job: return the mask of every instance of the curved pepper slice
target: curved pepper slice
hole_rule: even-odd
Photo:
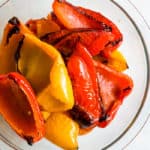
[[[14,130],[30,144],[39,140],[43,137],[45,132],[44,123],[40,110],[38,105],[37,100],[31,87],[27,80],[21,75],[17,73],[11,73],[4,75],[0,75],[0,112],[4,118]]]
[[[10,42],[6,43],[6,46],[3,41],[2,43],[1,55],[2,59],[3,57],[2,62],[8,64],[4,67],[12,69],[7,69],[8,73],[10,70],[17,71],[23,74],[31,84],[34,90],[37,95],[37,98],[40,104],[43,109],[49,112],[58,111],[62,111],[73,108],[74,103],[73,92],[71,83],[66,67],[62,58],[59,52],[53,47],[41,41],[33,35],[29,29],[22,24],[17,18],[12,18],[9,22],[5,29],[4,36],[8,38]],[[10,67],[12,64],[9,64],[9,59],[7,58],[12,58],[15,67],[12,68]],[[13,43],[13,38],[14,36],[23,37]],[[17,48],[13,46],[13,49],[7,49],[11,46],[8,44],[17,45]],[[15,27],[15,32],[11,32],[10,25],[14,29]],[[5,71],[1,65],[2,72]]]
[[[101,127],[104,127],[108,125],[112,120],[117,112],[125,97],[129,95],[129,94],[132,90],[133,86],[133,82],[131,78],[127,75],[124,74],[120,72],[115,71],[115,70],[110,68],[103,64],[99,62],[95,62],[95,64],[97,72],[97,76],[100,92],[102,107],[102,114],[99,120],[99,124],[97,124]]]
[[[43,109],[49,111],[49,112],[58,111],[62,111],[67,109],[71,109],[74,103],[73,93],[72,92],[72,88],[69,76],[62,58],[55,48],[47,44],[42,42],[33,36],[28,34],[23,34],[25,35],[24,42],[20,50],[20,57],[18,61],[18,68],[21,73],[29,80],[36,91],[38,96],[38,101]]]
[[[119,47],[123,38],[121,33],[117,26],[111,21],[107,18],[102,15],[101,13],[92,11],[93,10],[86,9],[81,7],[77,7],[71,4],[64,0],[58,1],[60,0],[55,0],[53,4],[53,10],[58,19],[65,27],[69,29],[76,28],[90,28],[99,29],[106,32],[111,32],[114,36],[114,38],[110,40],[108,40],[102,52],[101,49],[96,48],[94,52],[92,49],[89,49],[90,53],[94,56],[100,53],[100,52],[103,53],[104,56],[108,57],[113,50],[117,49],[117,47]]]
[[[57,32],[53,32],[45,35],[46,36],[41,37],[41,40],[53,45],[54,46],[60,51],[63,56],[69,56],[73,51],[73,49],[77,42],[80,40],[81,43],[86,46],[88,50],[92,53],[95,53],[97,50],[98,52],[104,49],[106,44],[114,38],[114,35],[110,32],[106,32],[98,29],[90,28],[81,28],[79,29],[64,29]]]
[[[69,29],[76,28],[83,28],[85,27],[90,28],[90,25],[85,16],[84,16],[78,12],[76,10],[74,6],[64,0],[54,0],[52,7],[53,7],[54,13],[57,17],[60,22],[67,28]]]
[[[23,35],[18,34],[14,34],[14,33],[18,32],[18,29],[16,28],[14,28],[14,26],[10,24],[6,24],[8,25],[6,26],[3,34],[2,42],[0,44],[0,74],[4,74],[15,71],[17,70],[16,61],[14,55],[18,46],[20,39],[24,38],[23,37]],[[14,35],[12,35],[13,33]]]
[[[48,119],[45,124],[46,131],[46,135],[45,137],[49,140],[58,145],[62,147],[66,150],[76,150],[78,147],[78,143],[77,139],[79,131],[79,125],[73,120],[69,117],[67,113],[61,112],[54,112],[56,113],[51,113],[50,117]]]
[[[85,47],[79,43],[77,43],[76,49],[75,49],[73,54],[69,59],[68,63],[67,64],[68,71],[72,82],[74,95],[75,99],[75,104],[72,110],[70,111],[73,118],[77,120],[80,124],[80,125],[84,127],[92,125],[97,123],[99,118],[101,114],[100,103],[100,99],[98,91],[98,86],[97,82],[96,73],[95,67],[91,56]]]
[[[93,58],[97,61],[100,61],[102,63],[115,70],[119,72],[125,71],[129,67],[125,58],[122,53],[118,50],[116,50],[111,53],[109,58],[103,57],[102,55],[98,55]]]
[[[112,51],[116,50],[120,45],[121,44],[123,39],[123,35],[122,34],[118,28],[114,23],[99,12],[98,12],[88,9],[81,7],[76,7],[77,11],[85,16],[92,21],[93,19],[93,24],[90,25],[94,28],[100,28],[100,27],[105,31],[110,32],[114,35],[114,39],[113,39],[109,41],[108,42],[105,46],[104,50],[102,52],[104,55],[108,57]],[[96,52],[92,53],[93,53],[93,55],[98,53]],[[94,23],[95,20],[95,25]],[[96,24],[98,23],[99,25]]]

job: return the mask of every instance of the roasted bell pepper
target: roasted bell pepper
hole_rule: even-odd
[[[114,36],[111,32],[106,32],[98,29],[90,28],[79,28],[77,29],[64,29],[57,32],[52,32],[48,34],[44,35],[46,36],[41,37],[41,40],[53,45],[55,47],[60,51],[63,56],[67,56],[68,58],[72,52],[74,47],[79,40],[80,40],[81,43],[85,45],[88,50],[92,53],[95,53],[96,51],[100,51],[104,49],[106,44],[115,37]]]
[[[23,37],[23,35],[17,34],[15,33],[19,32],[19,29],[17,27],[13,28],[15,27],[11,24],[7,24],[7,26],[4,30],[3,39],[2,37],[2,42],[0,44],[0,74],[3,74],[8,73],[14,71],[18,70],[17,69],[16,62],[14,55],[16,51],[19,46],[19,42]]]
[[[10,51],[9,46],[10,42],[6,44],[2,41],[1,48],[2,46],[0,58],[3,61],[2,64],[6,64],[5,67],[0,66],[1,73],[6,72],[5,70],[10,71],[17,71],[24,75],[31,84],[37,96],[38,101],[41,107],[45,110],[49,112],[58,111],[62,111],[73,108],[74,103],[73,92],[71,83],[66,67],[62,58],[59,52],[53,47],[41,41],[33,35],[31,31],[26,27],[16,18],[12,18],[9,22],[5,29],[4,37],[8,37],[8,35],[10,35],[10,30],[11,30],[10,26],[19,29],[15,32],[9,36],[9,40],[12,45],[17,45],[17,49],[15,46]],[[14,44],[13,38],[14,36],[22,37]],[[9,64],[9,59],[7,58],[12,58],[14,64]],[[14,65],[13,69],[10,65]]]
[[[89,28],[90,26],[89,21],[88,23],[86,17],[81,14],[77,11],[76,10],[74,6],[64,0],[54,0],[53,5],[52,5],[54,13],[58,19],[65,27],[70,29],[71,28],[81,28],[85,27]]]
[[[42,19],[32,19],[27,22],[26,25],[36,36],[40,38],[41,37],[48,33],[55,32],[60,30],[60,27],[53,21],[49,19],[45,18],[40,18]]]
[[[127,75],[110,68],[103,64],[99,62],[95,62],[95,67],[96,65],[98,83],[100,91],[101,101],[101,106],[102,112],[101,117],[100,117],[98,126],[102,127],[106,127],[112,120],[117,112],[125,97],[129,95],[129,94],[132,90],[133,86],[133,82],[131,78]]]
[[[21,75],[17,73],[8,73],[10,74],[0,75],[0,113],[13,129],[30,144],[31,144],[39,140],[43,137],[45,132],[44,123],[38,104],[36,97],[28,81]]]
[[[77,120],[83,128],[84,127],[89,126],[97,123],[100,116],[101,115],[99,91],[97,82],[96,71],[92,58],[92,57],[85,47],[80,43],[77,43],[76,47],[73,54],[72,55],[69,59],[67,65],[68,71],[72,82],[74,95],[75,100],[75,104],[72,110],[70,111],[73,118]]]
[[[105,45],[106,46],[102,49],[98,49],[98,48],[93,51],[90,49],[89,48],[90,53],[94,56],[100,53],[101,53],[105,56],[108,57],[112,51],[116,49],[120,45],[123,38],[121,33],[117,26],[111,21],[107,18],[102,15],[101,13],[92,11],[93,10],[86,9],[81,7],[77,7],[71,4],[64,0],[54,0],[53,5],[53,9],[54,13],[57,17],[60,22],[68,29],[77,28],[87,28],[100,29],[100,30],[112,33],[114,36],[111,40],[109,39]],[[101,43],[101,41],[99,44],[100,47]]]
[[[124,71],[129,68],[128,67],[127,61],[123,55],[119,50],[116,50],[114,51],[110,54],[109,58],[103,57],[102,55],[98,55],[92,58],[95,59],[93,60],[99,61],[104,64],[113,69],[120,72]]]
[[[83,7],[76,7],[77,11],[85,16],[89,19],[90,19],[93,24],[91,24],[93,28],[100,28],[105,31],[107,32],[111,32],[114,36],[114,39],[109,40],[102,52],[104,56],[108,57],[111,53],[111,52],[115,50],[119,47],[122,42],[123,38],[123,36],[118,27],[109,19],[103,15],[99,12],[94,11],[89,9],[87,9]],[[96,54],[97,54],[98,50],[97,52],[94,52],[93,55]],[[93,19],[93,23],[92,21]]]
[[[71,119],[67,113],[63,112],[54,112],[56,113],[51,113],[51,114],[47,121],[46,122],[45,126],[46,132],[46,138],[59,146],[60,146],[66,150],[76,150],[78,147],[78,141],[77,139],[79,131],[79,127],[78,123]]]

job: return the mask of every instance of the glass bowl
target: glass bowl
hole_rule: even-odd
[[[150,32],[144,20],[136,10],[133,5],[132,6],[128,0],[121,1],[113,0],[95,0],[94,2],[90,0],[86,0],[82,1],[78,0],[67,0],[70,2],[77,5],[89,8],[94,10],[99,11],[112,20],[119,28],[123,34],[124,38],[122,45],[119,49],[125,57],[130,68],[125,73],[131,76],[134,82],[134,87],[132,92],[125,100],[123,104],[120,108],[115,118],[108,127],[104,128],[96,128],[88,134],[83,136],[79,136],[78,140],[79,142],[79,150],[89,150],[93,149],[96,150],[110,148],[115,150],[124,148],[133,140],[140,131],[144,125],[149,115],[149,109],[150,101],[147,100],[150,98],[149,89],[149,59],[150,45],[148,42],[148,37],[150,34]],[[7,22],[11,17],[16,16],[25,23],[29,19],[45,17],[51,10],[52,0],[14,0],[8,0],[0,2],[0,38],[1,40],[4,27]],[[30,146],[15,133],[4,120],[1,116],[0,118],[0,139],[14,149],[21,150],[59,150],[60,148],[45,139],[43,139],[39,142],[31,146]]]

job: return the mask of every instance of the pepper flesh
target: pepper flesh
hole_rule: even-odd
[[[31,87],[27,80],[21,75],[17,73],[11,73],[4,75],[0,75],[0,112],[4,118],[16,132],[17,133],[26,140],[30,144],[31,144],[39,140],[43,137],[45,133],[44,122],[38,105],[37,100]]]
[[[81,43],[86,46],[86,47],[90,52],[91,53],[96,53],[103,50],[104,49],[106,44],[114,38],[114,35],[110,32],[106,32],[99,29],[89,28],[78,28],[76,29],[65,29],[55,32],[50,33],[45,35],[46,36],[41,37],[41,40],[53,45],[60,51],[63,56],[69,56],[73,51],[73,49],[77,42],[80,40]]]
[[[93,58],[94,60],[98,61],[111,68],[119,72],[122,72],[129,68],[128,63],[127,65],[127,61],[123,55],[119,50],[116,50],[111,53],[109,58],[103,57],[102,55],[98,55]]]
[[[60,30],[60,28],[55,22],[50,19],[44,18],[40,18],[42,19],[32,19],[27,22],[26,25],[30,30],[31,31],[38,37],[40,38],[41,37],[48,33],[55,32]]]
[[[78,143],[77,139],[79,130],[79,125],[75,121],[71,119],[67,113],[63,112],[54,112],[56,113],[51,113],[51,114],[47,121],[46,122],[45,126],[46,130],[46,138],[56,144],[62,147],[66,150],[74,150],[78,148]]]
[[[110,32],[114,35],[114,38],[110,40],[108,40],[103,50],[95,49],[97,50],[93,51],[89,49],[90,53],[94,56],[100,53],[102,53],[105,57],[109,57],[109,56],[112,51],[117,49],[120,45],[123,38],[121,33],[117,26],[110,20],[98,12],[95,12],[91,10],[80,7],[77,7],[71,4],[64,0],[60,1],[58,0],[54,0],[53,5],[53,10],[55,14],[59,20],[67,29],[80,28],[90,28],[99,29],[103,31]],[[100,45],[102,43],[99,43],[99,47]]]
[[[87,50],[82,44],[78,43],[77,44],[76,49],[75,49],[73,54],[72,55],[69,59],[67,66],[72,83],[75,100],[75,105],[71,111],[72,116],[80,123],[80,125],[84,127],[92,125],[97,123],[98,120],[100,115],[101,115],[100,103],[100,99],[98,91],[98,87],[96,75],[96,71],[92,58],[90,54]]]
[[[112,120],[117,112],[125,97],[129,95],[129,94],[132,90],[133,86],[133,82],[131,78],[129,76],[122,73],[114,70],[99,62],[95,62],[95,64],[97,72],[97,77],[100,91],[102,106],[102,114],[100,118],[98,126],[102,127],[106,127]]]
[[[39,83],[40,80],[45,81],[46,86],[38,92],[37,93],[38,97],[38,101],[43,109],[50,112],[57,111],[63,111],[69,109],[71,109],[74,103],[74,101],[70,79],[68,75],[68,73],[62,58],[55,48],[40,41],[36,38],[31,35],[27,35],[26,33],[24,44],[21,50],[22,52],[22,57],[24,57],[29,60],[34,57],[28,57],[24,55],[26,52],[27,48],[30,49],[33,45],[36,51],[40,49],[47,54],[47,55],[51,61],[49,69],[46,71],[50,72],[46,74],[46,78],[44,80],[43,77],[43,73],[45,74],[46,69],[42,72],[41,70],[37,71],[39,67],[38,64],[33,66],[34,70],[30,70],[30,62],[24,60],[25,65],[21,64],[21,59],[20,57],[19,65],[20,71],[24,74],[34,87],[38,90],[41,86]],[[25,69],[20,66],[29,67],[30,74],[26,74],[22,71]],[[40,56],[38,60],[41,60]],[[37,77],[38,73],[39,73],[38,79]],[[46,92],[48,88],[49,92]]]
[[[2,41],[1,48],[2,46],[0,58],[6,63],[5,68],[0,65],[1,73],[6,72],[7,74],[10,70],[13,71],[18,71],[24,75],[31,84],[35,91],[37,95],[38,100],[42,108],[49,112],[58,111],[62,111],[73,108],[74,101],[71,82],[65,65],[63,60],[59,52],[53,47],[41,41],[33,35],[31,31],[26,27],[16,18],[11,18],[5,29],[4,37],[8,37],[10,34],[10,30],[11,30],[10,26],[14,28],[17,28],[17,32],[12,33],[11,36],[9,36],[9,41],[11,41],[11,44],[18,45],[17,49],[15,46],[10,51],[9,46],[10,42],[5,45],[5,42]],[[19,39],[19,37],[24,37],[16,41],[19,43],[14,43],[13,39],[16,35]],[[9,60],[10,56],[13,60],[13,64],[14,68],[10,67],[12,64],[9,64]],[[43,96],[51,99],[42,99]],[[49,96],[45,96],[45,94],[49,94]],[[14,19],[17,24],[14,24]],[[48,88],[49,92],[46,92]],[[7,38],[3,40],[6,41]]]
[[[82,14],[88,18],[92,20],[94,20],[93,23],[92,27],[95,28],[101,28],[105,31],[110,32],[114,35],[114,39],[113,39],[109,41],[108,42],[106,46],[105,44],[105,47],[102,52],[105,57],[109,57],[109,55],[110,55],[112,51],[116,50],[121,44],[123,39],[123,35],[122,34],[118,28],[114,23],[99,12],[94,11],[83,7],[76,7],[77,11]],[[93,55],[97,54],[97,52],[92,52]],[[94,23],[95,20],[95,25]],[[97,24],[98,22],[98,26]]]

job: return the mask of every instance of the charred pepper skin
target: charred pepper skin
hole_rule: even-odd
[[[96,75],[96,70],[93,62],[92,57],[85,47],[80,43],[77,43],[76,47],[73,54],[72,55],[69,59],[67,65],[68,70],[72,83],[75,101],[75,104],[73,108],[70,112],[74,119],[78,121],[81,127],[86,127],[90,126],[94,124],[97,124],[99,117],[101,114],[100,99],[98,91],[98,87]]]
[[[109,57],[110,53],[118,48],[122,42],[123,38],[123,36],[122,34],[116,25],[109,19],[103,15],[99,12],[92,11],[92,10],[81,7],[79,7],[75,6],[64,0],[60,2],[57,0],[55,0],[53,3],[53,8],[54,12],[58,19],[67,29],[80,28],[90,28],[99,29],[104,32],[111,32],[109,33],[113,34],[113,38],[108,40],[103,49],[101,49],[94,51],[91,50],[90,53],[94,56],[99,54],[100,53],[104,55],[105,57]]]

